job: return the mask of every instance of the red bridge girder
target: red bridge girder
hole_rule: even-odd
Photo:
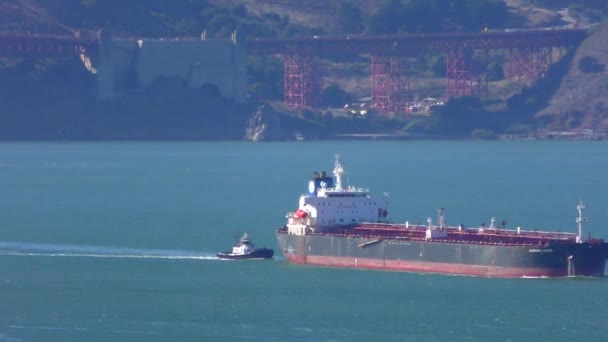
[[[472,60],[471,54],[463,51],[449,51],[446,55],[446,79],[447,83],[446,92],[446,98],[456,98],[462,96],[471,96],[473,93],[473,83]]]
[[[97,39],[93,38],[82,38],[70,36],[55,36],[35,35],[0,33],[0,56],[9,57],[53,57],[77,55],[83,53],[91,54],[96,52],[98,45]]]
[[[452,50],[499,49],[511,49],[565,46],[574,46],[581,42],[587,35],[587,31],[582,29],[553,29],[551,30],[520,30],[516,32],[506,32],[502,31],[471,33],[445,33],[394,35],[371,36],[363,35],[356,35],[332,37],[328,36],[301,38],[257,38],[247,40],[247,47],[249,55],[270,54],[297,54],[301,56],[315,56],[354,55],[364,53],[370,53],[387,56],[413,56],[424,52],[433,51],[443,52]]]
[[[552,62],[552,58],[553,48],[551,47],[539,48],[531,48],[513,49],[509,50],[509,58],[507,66],[507,75],[508,79],[526,80],[536,79],[542,76]]]

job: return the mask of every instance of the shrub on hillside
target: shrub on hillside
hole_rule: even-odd
[[[336,12],[336,24],[338,33],[347,34],[356,34],[361,33],[364,27],[362,13],[360,9],[355,5],[349,2],[343,2],[338,5]]]
[[[503,67],[501,63],[495,61],[488,64],[487,71],[488,80],[491,81],[498,81],[504,79],[504,72]]]
[[[600,72],[604,70],[606,65],[599,63],[597,59],[591,56],[584,56],[579,60],[578,65],[580,71],[587,73],[591,73]]]
[[[341,107],[349,103],[353,100],[353,97],[348,93],[342,89],[336,84],[331,84],[323,90],[321,94],[322,100],[322,104],[326,106],[333,107]]]

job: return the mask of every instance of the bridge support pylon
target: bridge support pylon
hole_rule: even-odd
[[[284,103],[287,108],[294,110],[302,110],[306,108],[311,108],[315,107],[319,92],[319,84],[317,80],[315,69],[311,57],[305,57],[297,55],[284,55]]]
[[[471,52],[467,51],[449,51],[445,53],[446,59],[446,79],[447,83],[446,90],[446,99],[457,98],[463,96],[471,96],[473,93],[473,81],[472,58]]]
[[[371,63],[371,108],[382,114],[386,115],[390,113],[402,113],[406,112],[406,102],[409,90],[409,80],[405,74],[407,60],[402,57],[392,57],[373,55]]]
[[[532,80],[542,77],[552,62],[553,49],[550,46],[545,48],[527,48],[513,49],[509,50],[509,59],[507,69],[507,75],[509,79],[526,80]]]

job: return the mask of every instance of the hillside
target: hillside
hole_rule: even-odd
[[[20,59],[0,58],[0,100],[5,108],[1,112],[0,140],[67,139],[181,139],[204,140],[242,139],[252,113],[260,113],[258,99],[263,103],[277,104],[268,119],[291,131],[275,133],[275,136],[291,137],[301,127],[313,127],[310,132],[303,132],[307,137],[326,138],[339,134],[388,133],[470,137],[473,131],[482,132],[481,136],[492,137],[499,133],[534,134],[538,128],[575,131],[587,128],[606,130],[608,82],[606,78],[608,28],[598,26],[575,54],[562,55],[539,81],[505,79],[508,54],[504,51],[490,56],[476,56],[496,61],[486,93],[478,92],[479,98],[466,98],[448,102],[444,109],[429,116],[388,118],[375,115],[348,117],[343,105],[352,101],[370,101],[370,55],[364,55],[338,60],[321,59],[316,62],[323,87],[321,109],[291,113],[281,106],[283,87],[283,63],[279,56],[255,56],[248,59],[248,90],[251,100],[244,104],[236,104],[220,99],[214,89],[191,89],[178,79],[160,79],[149,88],[134,86],[120,99],[101,101],[96,98],[96,78],[85,71],[79,59]],[[35,2],[51,17],[68,26],[86,29],[103,28],[117,34],[146,37],[198,36],[204,28],[211,37],[226,37],[236,29],[246,37],[282,37],[349,34],[378,34],[496,30],[563,26],[584,27],[605,17],[606,11],[569,4],[564,0],[508,0],[504,2],[483,0],[438,1],[410,0],[343,1],[247,0],[176,0],[169,6],[165,3],[139,0],[123,3],[118,0],[6,0]],[[445,93],[445,61],[440,53],[410,59],[407,70],[413,98],[442,97]],[[5,27],[19,27],[25,19],[15,16],[5,22]],[[34,27],[45,33],[45,28],[37,23]]]
[[[605,43],[608,39],[608,27],[594,27],[589,38],[580,46],[570,64],[564,68],[568,72],[564,78],[558,77],[561,83],[556,92],[547,101],[546,108],[536,109],[533,115],[544,129],[579,130],[583,128],[593,128],[597,130],[608,130],[608,112],[608,80],[605,76],[606,71],[582,72],[578,66],[582,57],[588,56],[596,58],[598,65],[608,65],[608,48]],[[534,4],[541,1],[519,0],[506,0],[509,15],[504,24],[506,27],[527,28],[561,27],[578,28],[590,28],[593,24],[593,20],[581,14],[560,6],[561,1],[547,2],[552,7],[544,7]],[[249,12],[260,14],[272,12],[289,17],[292,22],[323,30],[328,33],[335,29],[336,3],[314,0],[303,2],[284,0],[247,0],[238,2],[245,5]],[[358,63],[320,63],[320,71],[324,86],[335,84],[357,98],[365,98],[371,93],[369,77],[369,59],[364,58]],[[414,70],[410,76],[411,90],[416,98],[443,96],[445,87],[443,78],[425,72],[421,73]],[[489,83],[489,90],[493,99],[493,107],[497,109],[505,108],[507,99],[526,87],[533,87],[535,83],[530,81],[520,82],[499,80]],[[351,1],[363,12],[363,21],[368,21],[384,2],[378,1]],[[234,6],[237,2],[232,0],[211,0],[217,6]]]
[[[538,113],[536,117],[548,123],[555,128],[566,130],[581,128],[590,128],[604,131],[608,130],[608,81],[606,65],[608,65],[608,25],[605,24],[592,30],[592,34],[581,44],[574,57],[571,65],[561,84],[550,101],[549,105]],[[592,57],[596,62],[596,67],[586,72],[580,69],[581,59]]]

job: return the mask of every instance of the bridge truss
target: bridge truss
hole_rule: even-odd
[[[284,55],[284,103],[287,108],[294,110],[302,110],[308,108],[314,108],[317,103],[319,95],[319,84],[316,75],[316,71],[311,57],[295,55]]]
[[[553,47],[539,47],[537,48],[529,48],[513,49],[509,50],[509,59],[507,67],[507,75],[509,79],[526,80],[531,80],[541,77],[548,68],[553,62]]]
[[[409,95],[410,83],[402,65],[407,58],[429,52],[443,53],[446,60],[446,98],[487,94],[489,90],[487,70],[489,61],[488,50],[507,50],[509,58],[507,62],[507,75],[509,79],[528,80],[541,77],[553,61],[555,48],[562,50],[576,45],[586,37],[587,31],[579,29],[557,29],[553,30],[520,30],[513,32],[449,33],[375,36],[363,36],[359,35],[336,37],[286,38],[260,38],[248,41],[248,54],[264,54],[285,55],[285,103],[288,108],[298,109],[311,107],[318,103],[318,84],[312,57],[352,56],[362,54],[371,54],[371,89],[372,107],[383,113],[401,111],[402,105]],[[485,57],[479,60],[480,55]]]
[[[473,93],[473,80],[472,57],[471,53],[468,51],[448,51],[445,56],[446,64],[446,80],[447,78],[446,96],[448,99],[463,96],[471,96]]]
[[[75,56],[93,52],[97,47],[99,36],[98,32],[81,31],[73,29],[59,22],[46,11],[29,0],[0,0],[0,56],[9,57],[42,57]]]
[[[378,55],[373,55],[371,62],[371,107],[378,112],[386,115],[390,113],[403,112],[405,108],[409,91],[409,80],[406,73],[407,58],[401,57],[389,57]]]

